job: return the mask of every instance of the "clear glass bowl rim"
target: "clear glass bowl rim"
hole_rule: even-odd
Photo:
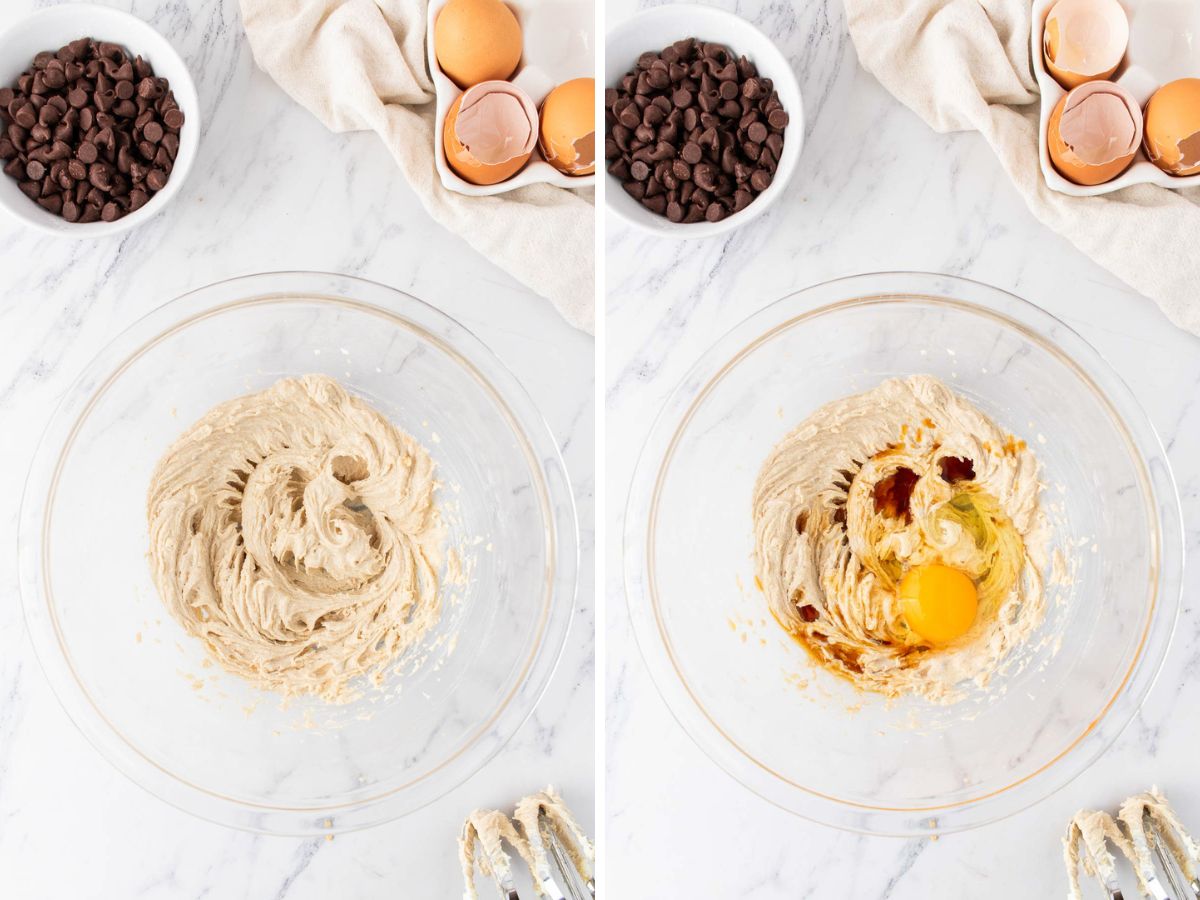
[[[519,380],[479,338],[447,314],[396,288],[356,276],[310,271],[279,271],[232,277],[189,291],[153,309],[108,341],[67,388],[45,427],[26,480],[21,506],[18,546],[20,585],[25,621],[38,661],[63,709],[97,751],[130,780],[168,804],[212,822],[261,834],[308,836],[354,831],[391,821],[437,801],[488,764],[532,714],[558,667],[574,613],[579,562],[578,526],[570,479],[553,433]],[[254,303],[282,302],[288,299],[332,303],[385,319],[431,343],[465,369],[497,403],[518,436],[535,477],[545,522],[548,560],[540,639],[528,651],[523,681],[515,685],[504,703],[455,754],[420,779],[355,802],[287,807],[247,803],[182,780],[145,756],[105,718],[71,667],[41,572],[48,502],[72,435],[103,391],[131,361],[153,345],[195,320]]]
[[[706,755],[735,780],[774,805],[808,820],[859,833],[911,837],[950,833],[982,826],[1023,810],[1065,786],[1103,754],[1129,722],[1155,682],[1170,645],[1180,610],[1184,554],[1182,514],[1176,485],[1160,437],[1133,394],[1098,351],[1065,323],[1033,304],[999,288],[959,276],[920,272],[895,271],[852,275],[816,284],[780,298],[741,321],[709,347],[683,377],[656,417],[637,460],[625,510],[623,543],[626,601],[636,641],[656,687],[676,721]],[[1140,649],[1118,692],[1075,741],[1033,774],[996,791],[950,805],[903,808],[871,806],[845,801],[782,779],[727,737],[680,675],[663,631],[651,564],[658,493],[677,440],[708,392],[742,357],[775,334],[820,316],[858,305],[912,302],[931,302],[984,315],[1014,329],[1059,357],[1093,388],[1139,454],[1149,508],[1157,515],[1158,534],[1152,536],[1157,553],[1151,610]]]

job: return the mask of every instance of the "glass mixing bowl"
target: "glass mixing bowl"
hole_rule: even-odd
[[[178,298],[140,320],[101,351],[68,392],[42,439],[23,500],[20,543],[21,584],[27,621],[41,663],[68,713],[99,750],[135,782],[180,808],[221,823],[267,833],[314,834],[365,827],[403,815],[440,797],[485,765],[531,713],[557,664],[572,614],[577,570],[577,537],[572,495],[556,442],[520,384],[478,339],[440,312],[396,290],[349,277],[311,273],[262,274],[219,283]],[[150,578],[145,494],[156,462],[181,431],[218,403],[309,372],[332,375],[426,445],[437,464],[452,546],[465,547],[469,583],[448,593],[440,623],[405,659],[405,675],[343,707],[308,698],[287,704],[208,663],[204,650],[165,612]]]
[[[626,513],[625,560],[628,601],[637,640],[659,690],[684,729],[724,769],[763,798],[807,818],[857,831],[906,835],[934,834],[978,826],[1035,803],[1089,766],[1129,721],[1153,682],[1169,644],[1179,607],[1183,546],[1179,501],[1161,443],[1127,388],[1089,345],[1053,317],[1002,291],[955,277],[903,273],[860,276],[813,287],[773,304],[736,327],[702,357],[667,403],[641,454]],[[774,621],[755,582],[751,498],[758,469],[778,440],[824,403],[871,388],[886,378],[922,373],[937,376],[1031,446],[1043,465],[1043,502],[1053,529],[1052,539],[1078,568],[1072,585],[1049,588],[1047,619],[1023,650],[1027,658],[956,704],[945,706],[914,699],[885,702],[814,666],[805,650]]]

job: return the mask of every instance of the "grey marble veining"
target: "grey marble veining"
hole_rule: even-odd
[[[704,241],[662,242],[607,217],[606,476],[607,559],[606,784],[608,887],[616,898],[675,896],[698,900],[812,898],[1049,897],[1066,895],[1059,841],[1068,817],[1083,805],[1109,806],[1155,782],[1168,791],[1184,817],[1200,829],[1200,790],[1194,763],[1200,723],[1192,713],[1200,699],[1200,614],[1196,566],[1186,573],[1180,623],[1161,675],[1138,715],[1103,758],[1066,788],[1024,812],[986,828],[933,841],[864,837],[802,821],[750,793],[707,758],[669,715],[635,646],[625,603],[620,546],[628,487],[638,452],[663,401],[702,352],[742,319],[784,294],[842,275],[899,269],[959,274],[1012,291],[1055,314],[1099,350],[1131,387],[1161,435],[1174,469],[1185,514],[1187,552],[1193,559],[1200,548],[1200,342],[1170,325],[1150,300],[1137,295],[1032,218],[977,135],[935,135],[859,67],[838,0],[798,0],[791,4],[742,0],[726,4],[773,36],[799,74],[807,108],[807,142],[792,184],[770,212],[746,228]],[[636,10],[639,0],[608,0],[609,26]]]
[[[110,0],[163,30],[181,52],[196,79],[205,119],[199,155],[183,191],[163,213],[136,231],[98,243],[55,240],[0,220],[0,540],[7,556],[0,568],[0,897],[15,900],[58,900],[63,897],[151,900],[357,897],[443,900],[461,893],[454,840],[463,815],[477,805],[502,805],[553,782],[587,821],[593,819],[593,596],[594,428],[591,339],[565,325],[551,308],[429,219],[378,140],[369,135],[332,135],[255,68],[243,36],[236,0]],[[328,841],[259,837],[215,826],[176,811],[127,781],[94,751],[63,713],[41,672],[24,629],[15,569],[18,504],[39,434],[59,397],[103,343],[151,309],[183,292],[235,275],[286,269],[318,269],[360,275],[410,292],[459,320],[490,346],[530,392],[560,443],[573,482],[583,550],[577,613],[557,675],[536,712],[491,764],[442,800],[395,823]],[[48,3],[15,0],[4,5],[7,19]]]

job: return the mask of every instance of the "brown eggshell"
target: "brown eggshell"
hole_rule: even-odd
[[[1127,49],[1129,28],[1127,14],[1116,0],[1060,0],[1051,9],[1045,22],[1043,36],[1043,58],[1048,71],[1063,88],[1070,90],[1086,82],[1109,79],[1118,69]],[[1087,48],[1089,59],[1085,72],[1076,68],[1080,63],[1073,60],[1069,63],[1061,58],[1063,38],[1062,30],[1073,25],[1083,13],[1105,23],[1109,29],[1104,42]],[[1082,36],[1096,37],[1085,32]]]
[[[457,98],[448,111],[444,122],[443,135],[443,145],[448,165],[462,178],[475,185],[490,185],[504,181],[516,174],[528,161],[532,155],[533,143],[531,138],[528,151],[504,162],[492,165],[483,163],[476,159],[460,140],[456,132],[458,117],[466,92]]]
[[[484,81],[509,79],[519,64],[522,53],[522,29],[511,9],[500,0],[451,0],[439,11],[434,28],[434,45],[437,62],[444,73],[461,88],[465,89]]]
[[[583,176],[595,173],[595,84],[593,78],[578,78],[559,85],[544,99],[540,114],[539,148],[544,158],[559,171],[571,176]]]
[[[1053,110],[1047,125],[1047,148],[1053,166],[1064,178],[1078,185],[1091,186],[1108,182],[1122,174],[1134,160],[1140,140],[1140,127],[1136,130],[1137,140],[1133,141],[1128,153],[1103,164],[1089,164],[1080,158],[1062,136],[1061,125],[1063,114],[1068,102],[1079,97],[1076,91],[1086,90],[1090,92],[1102,89],[1098,83],[1090,83],[1063,96]],[[1111,85],[1115,92],[1126,93],[1115,85]],[[1140,119],[1135,118],[1135,125],[1140,126]]]
[[[1147,104],[1145,114],[1144,141],[1147,155],[1159,168],[1175,176],[1186,176],[1200,173],[1200,78],[1185,78],[1164,85],[1151,98]]]

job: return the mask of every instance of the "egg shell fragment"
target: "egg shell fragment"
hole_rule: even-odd
[[[443,132],[443,145],[448,165],[463,179],[477,185],[495,184],[510,178],[528,162],[536,143],[538,131],[538,114],[532,99],[521,89],[510,83],[502,81],[488,81],[470,88],[456,99],[446,115]]]
[[[572,176],[581,176],[595,174],[595,83],[593,78],[577,78],[559,85],[544,99],[540,114],[539,148],[544,158],[559,171]]]
[[[1054,168],[1064,177],[1076,184],[1095,185],[1112,180],[1126,170],[1133,161],[1142,139],[1142,120],[1140,108],[1128,91],[1113,82],[1086,82],[1066,94],[1054,108],[1047,126],[1047,148]]]
[[[1129,20],[1124,8],[1115,0],[1060,0],[1051,9],[1046,19],[1043,34],[1043,49],[1046,67],[1059,84],[1069,90],[1089,81],[1106,80],[1114,74],[1124,58],[1129,42]]]
[[[1186,176],[1200,173],[1200,78],[1186,78],[1174,81],[1158,89],[1146,105],[1144,129],[1146,153],[1150,160],[1162,170],[1174,176]]]
[[[508,79],[518,67],[522,54],[522,29],[512,10],[500,0],[451,0],[439,11],[434,28],[434,44],[437,63],[445,74],[459,87],[465,89],[486,81]]]

